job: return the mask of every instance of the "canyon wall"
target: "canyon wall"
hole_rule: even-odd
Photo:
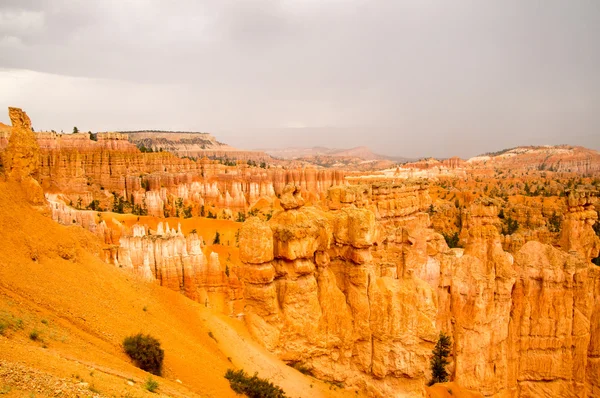
[[[236,212],[244,213],[262,197],[272,200],[280,195],[285,185],[291,183],[301,187],[316,199],[324,197],[329,187],[345,183],[345,172],[338,170],[320,170],[312,168],[285,169],[281,167],[259,168],[241,162],[234,166],[228,166],[206,158],[197,160],[178,157],[168,152],[142,153],[129,141],[126,134],[116,133],[97,133],[94,141],[88,133],[71,134],[43,133],[34,133],[39,149],[37,171],[37,179],[46,192],[63,194],[67,202],[80,203],[83,209],[97,199],[100,208],[111,210],[114,202],[114,193],[125,199],[132,208],[135,204],[152,216],[173,215],[184,208],[199,216],[203,207],[219,216],[233,218]],[[6,152],[9,142],[0,140],[0,151]],[[223,213],[219,210],[230,210]]]
[[[255,338],[285,361],[302,363],[319,377],[359,386],[377,396],[420,395],[429,376],[429,357],[440,329],[450,334],[454,343],[450,370],[456,383],[489,396],[562,396],[585,397],[598,390],[598,327],[592,322],[598,319],[598,270],[590,261],[598,241],[586,216],[576,214],[591,210],[591,200],[583,199],[570,209],[579,225],[564,225],[568,232],[581,227],[589,241],[570,253],[538,242],[527,242],[513,255],[503,250],[497,215],[499,210],[494,200],[477,200],[466,211],[464,249],[449,249],[441,236],[429,228],[427,187],[420,183],[399,185],[378,183],[364,186],[336,187],[329,190],[327,207],[306,207],[299,190],[287,189],[282,196],[283,210],[266,222],[253,218],[246,222],[240,232],[240,255],[244,265],[238,274],[244,283],[245,321]]]

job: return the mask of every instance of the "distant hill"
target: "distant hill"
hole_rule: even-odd
[[[321,147],[315,146],[317,147],[292,147],[276,149],[263,149],[261,150],[274,157],[287,160],[301,159],[305,159],[313,157],[323,157],[348,158],[355,158],[367,161],[380,160],[389,160],[399,162],[412,160],[411,159],[402,157],[394,157],[382,155],[374,153],[367,147],[363,146],[347,149]]]

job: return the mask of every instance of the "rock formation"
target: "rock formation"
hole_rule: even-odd
[[[503,250],[498,217],[498,202],[494,200],[476,200],[466,212],[463,240],[465,249],[449,249],[440,235],[430,230],[428,216],[424,211],[430,203],[426,187],[419,184],[394,185],[377,183],[370,186],[335,187],[329,190],[326,209],[303,206],[298,190],[292,187],[284,189],[284,209],[267,222],[253,218],[246,222],[240,232],[240,257],[244,265],[239,273],[244,285],[246,325],[257,339],[285,361],[303,363],[319,377],[359,386],[377,396],[420,395],[429,375],[428,359],[439,330],[449,332],[454,342],[451,369],[454,380],[461,385],[489,396],[562,396],[585,397],[598,387],[597,377],[598,327],[592,323],[599,317],[598,270],[578,252],[568,253],[538,242],[527,242],[514,256]]]
[[[30,201],[35,204],[44,204],[44,199],[43,191],[37,180],[39,168],[39,148],[34,134],[31,128],[31,121],[25,112],[18,108],[9,108],[9,115],[12,125],[12,129],[3,157],[2,165],[7,178],[21,183]]]
[[[131,233],[121,237],[118,249],[112,260],[116,265],[130,269],[144,279],[150,281],[156,280],[159,284],[172,290],[180,292],[194,300],[214,307],[228,314],[233,314],[236,306],[236,301],[241,300],[241,287],[238,279],[233,270],[227,271],[222,267],[217,253],[213,252],[207,257],[202,250],[204,245],[196,233],[191,233],[186,237],[182,234],[180,226],[176,229],[160,222],[156,231],[149,231],[147,227],[137,224],[133,226]]]
[[[598,220],[598,216],[594,205],[597,201],[598,192],[594,190],[576,189],[568,192],[567,201],[568,211],[565,215],[562,232],[560,240],[563,250],[569,252],[573,250],[578,252],[585,258],[590,260],[598,256],[600,248],[600,241],[593,231],[592,227]]]

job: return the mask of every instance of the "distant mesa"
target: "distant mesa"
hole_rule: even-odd
[[[465,162],[470,166],[468,167],[479,168],[491,168],[532,169],[536,169],[541,171],[572,172],[587,174],[600,171],[600,154],[598,151],[578,146],[562,145],[552,146],[548,145],[546,146],[525,146],[506,149],[500,151],[488,153],[471,158]]]
[[[261,151],[241,150],[220,142],[210,133],[170,131],[141,130],[139,131],[122,131],[121,133],[126,134],[131,142],[140,147],[151,149],[154,151],[168,151],[179,156],[219,158],[228,158],[233,160],[254,161],[268,161],[272,158],[267,154]]]

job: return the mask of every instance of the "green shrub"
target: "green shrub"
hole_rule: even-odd
[[[146,381],[144,385],[142,387],[150,392],[155,392],[159,387],[159,383],[156,381],[150,376]]]
[[[123,340],[123,347],[128,356],[132,359],[137,367],[156,375],[161,376],[164,357],[164,352],[160,346],[160,342],[155,338],[149,335],[139,334],[127,337]]]
[[[511,235],[518,230],[519,226],[518,221],[513,219],[509,216],[505,221],[506,221],[505,225],[502,229],[502,234],[505,235]]]
[[[456,248],[460,247],[459,242],[459,233],[457,232],[452,233],[454,234],[450,233],[446,234],[447,233],[442,233],[443,236],[449,248]]]
[[[32,341],[36,341],[40,338],[39,333],[37,330],[32,330],[29,335],[29,337]]]
[[[559,232],[561,231],[562,221],[560,217],[554,212],[552,216],[549,218],[548,223],[548,228],[550,232]]]
[[[259,378],[256,373],[251,377],[241,369],[237,371],[230,369],[228,369],[224,377],[229,380],[232,390],[239,394],[243,394],[250,398],[286,398],[285,392],[279,387],[265,379]]]

